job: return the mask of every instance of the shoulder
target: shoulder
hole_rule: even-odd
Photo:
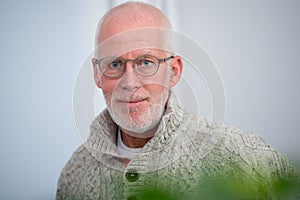
[[[239,129],[233,127],[227,126],[223,126],[223,133],[222,142],[227,152],[239,157],[246,163],[252,167],[257,173],[263,176],[267,176],[273,179],[287,177],[294,173],[294,169],[290,161],[283,155],[266,142],[263,137],[258,134],[250,133],[251,134],[245,133]]]
[[[193,143],[201,157],[204,157],[210,154],[210,156],[220,157],[220,159],[225,159],[230,158],[232,162],[236,161],[239,166],[243,166],[247,169],[253,169],[263,176],[281,177],[285,177],[289,176],[295,172],[293,165],[285,156],[280,153],[265,141],[263,137],[258,134],[251,133],[251,134],[246,133],[239,129],[234,127],[221,124],[215,122],[203,117],[190,114],[186,114],[186,118],[185,123],[188,128],[186,133],[191,142]]]
[[[60,175],[58,182],[56,198],[59,199],[71,199],[76,196],[77,189],[80,184],[81,180],[86,172],[93,164],[93,162],[96,162],[96,159],[93,159],[93,157],[87,150],[84,146],[85,145],[81,145],[73,154],[63,168]]]

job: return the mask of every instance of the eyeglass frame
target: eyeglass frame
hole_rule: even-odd
[[[117,57],[113,60],[117,60],[118,59],[122,61],[123,65],[123,69],[119,76],[108,76],[103,72],[101,67],[101,63],[103,60],[108,58],[110,56],[99,59],[95,59],[95,63],[98,67],[104,76],[111,79],[115,79],[119,78],[123,76],[126,70],[126,63],[128,62],[132,62],[134,67],[133,68],[138,75],[142,77],[150,77],[156,74],[159,68],[160,64],[161,63],[166,62],[171,59],[175,58],[174,54],[168,57],[162,58],[158,58],[155,56],[148,54],[144,54],[140,56],[139,56],[134,59],[125,59],[121,57]],[[155,71],[151,74],[146,76],[141,74],[136,70],[135,69],[136,64],[134,63],[140,58],[144,56],[149,56],[153,58],[157,59],[157,67]]]

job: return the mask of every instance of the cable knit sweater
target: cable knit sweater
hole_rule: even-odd
[[[290,176],[293,172],[288,161],[276,151],[264,142],[262,138],[253,134],[243,134],[239,129],[219,125],[204,118],[190,114],[180,109],[171,94],[165,112],[155,136],[145,145],[139,155],[131,160],[125,168],[124,159],[118,155],[116,143],[118,128],[111,118],[109,113],[106,109],[93,121],[90,127],[90,135],[85,143],[78,148],[64,167],[59,178],[57,193],[57,200],[64,199],[91,199],[110,200],[133,199],[136,194],[145,188],[158,188],[163,191],[170,191],[179,196],[185,196],[189,199],[196,195],[196,188],[204,188],[217,177],[224,177],[228,180],[247,180],[240,183],[247,184],[248,193],[262,194],[266,199],[273,198],[271,194],[261,189],[261,183],[266,188],[272,188],[272,181],[278,178]]]

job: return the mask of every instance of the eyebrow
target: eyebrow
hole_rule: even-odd
[[[146,54],[147,55],[152,55],[153,52],[150,50],[142,50],[141,52],[137,53],[138,54],[133,53],[134,56],[132,57],[139,57]],[[129,53],[124,53],[126,54],[123,54],[119,56],[112,55],[115,57],[119,57],[117,58],[123,57],[127,54]]]

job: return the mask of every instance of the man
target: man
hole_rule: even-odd
[[[273,184],[280,178],[285,178],[294,173],[287,160],[276,151],[264,143],[263,139],[254,135],[243,134],[240,130],[230,127],[219,125],[204,118],[192,115],[180,108],[177,104],[176,98],[171,89],[177,84],[180,79],[183,67],[181,57],[172,53],[172,48],[168,41],[171,24],[161,11],[147,4],[135,2],[128,2],[112,9],[102,18],[98,26],[96,37],[96,46],[95,57],[92,61],[94,69],[94,77],[96,85],[102,90],[108,108],[98,115],[91,125],[90,135],[86,142],[77,149],[62,171],[58,184],[57,199],[143,199],[143,190],[160,191],[172,194],[172,198],[180,198],[196,199],[202,194],[199,188],[206,188],[213,182],[217,180],[227,180],[229,185],[239,186],[240,196],[272,198]]]

